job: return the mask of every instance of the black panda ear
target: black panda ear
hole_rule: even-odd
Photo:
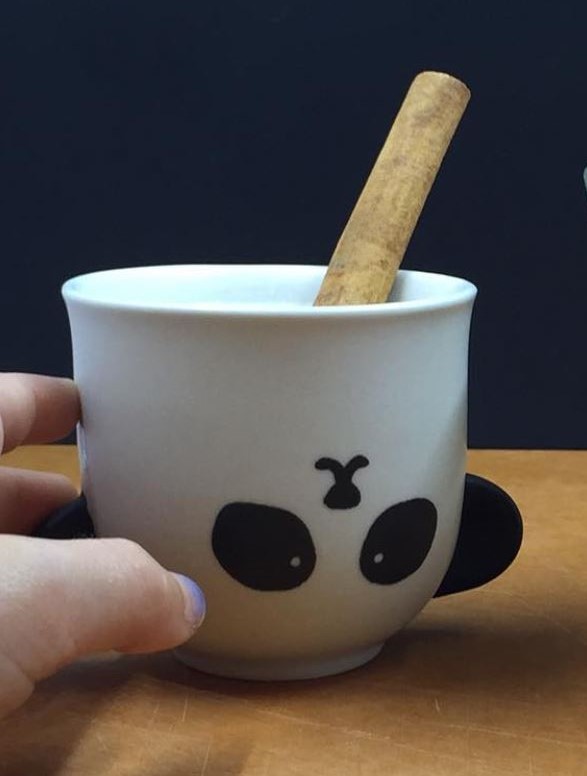
[[[496,578],[508,568],[517,555],[521,545],[523,532],[522,517],[515,503],[508,494],[492,482],[475,475],[467,474],[466,478],[461,523],[456,546],[451,563],[445,576],[435,595],[437,597],[478,587]]]

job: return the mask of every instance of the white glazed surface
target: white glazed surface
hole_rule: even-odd
[[[476,289],[463,279],[401,271],[390,303],[373,306],[315,308],[311,305],[326,268],[302,266],[197,266],[124,269],[74,278],[63,287],[72,330],[75,377],[81,389],[83,412],[82,451],[83,485],[99,535],[126,536],[139,542],[165,566],[195,578],[206,592],[209,613],[201,630],[182,653],[187,662],[213,672],[253,678],[294,678],[343,670],[372,657],[386,639],[412,619],[434,594],[450,562],[458,530],[465,472],[468,339],[470,318]],[[220,508],[232,501],[258,502],[288,510],[302,519],[312,535],[318,559],[309,580],[289,591],[259,591],[246,587],[226,573],[211,550],[212,529]],[[383,586],[365,580],[358,565],[362,543],[375,518],[392,504],[417,497],[431,499],[438,511],[438,525],[431,549],[420,569],[398,583]],[[360,453],[371,462],[353,477],[362,497],[359,506],[335,511],[322,503],[333,476],[314,467],[323,455],[345,462]]]

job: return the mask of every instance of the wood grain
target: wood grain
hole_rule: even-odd
[[[587,584],[587,452],[472,451],[468,470],[491,478],[513,494],[525,518],[525,537],[520,557],[504,576],[482,589],[433,601],[405,631],[391,640],[378,660],[349,674],[310,682],[261,684],[216,679],[188,670],[166,655],[122,658],[112,655],[84,660],[42,684],[28,705],[0,724],[0,776],[320,776],[564,776],[587,775]],[[6,464],[58,470],[77,478],[75,451],[61,446],[23,449],[1,459]]]
[[[470,97],[469,90],[462,82],[445,73],[423,72],[414,79],[374,166],[333,254],[322,285],[315,301],[315,305],[366,304],[381,303],[387,301],[398,269],[439,168]]]

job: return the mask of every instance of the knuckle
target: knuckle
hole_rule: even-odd
[[[154,558],[136,541],[124,538],[109,540],[115,543],[115,550],[119,555],[120,562],[126,575],[130,575],[139,582],[144,594],[150,597],[153,604],[164,595],[164,587],[163,580],[165,576],[164,570]]]
[[[51,473],[51,476],[56,487],[58,487],[64,490],[71,490],[77,492],[77,490],[74,485],[71,479],[67,475],[59,473]]]
[[[115,550],[123,560],[126,567],[135,571],[146,571],[150,570],[157,565],[155,560],[152,557],[139,543],[134,540],[125,538],[116,538],[110,540]]]

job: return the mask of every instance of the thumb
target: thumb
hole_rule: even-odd
[[[167,571],[135,543],[121,539],[109,539],[57,541],[6,535],[0,537],[0,714],[3,706],[14,708],[27,698],[36,682],[83,655],[98,651],[150,652],[174,647],[190,638],[205,616],[205,604],[202,592],[190,579]]]

